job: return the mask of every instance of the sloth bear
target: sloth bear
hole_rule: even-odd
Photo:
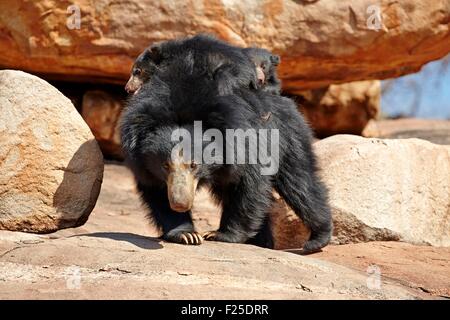
[[[157,62],[149,77],[142,83],[139,90],[130,98],[121,121],[122,146],[128,163],[135,176],[142,198],[150,210],[149,216],[156,225],[162,229],[164,240],[187,244],[200,244],[204,240],[243,243],[247,242],[272,247],[268,217],[272,202],[272,189],[276,190],[311,230],[311,236],[303,248],[303,253],[314,252],[325,246],[330,240],[332,224],[326,189],[317,176],[316,162],[311,146],[311,133],[292,100],[255,87],[257,77],[253,63],[243,55],[236,65],[233,60],[219,58],[228,54],[213,40],[209,47],[201,42],[199,51],[194,42]],[[222,215],[219,230],[201,235],[195,232],[191,217],[191,210],[196,189],[201,186],[208,186],[214,198],[222,205]],[[240,147],[235,145],[236,135],[228,138],[227,131],[232,130],[244,132],[255,131],[270,133],[269,137],[261,135],[254,140],[244,136],[244,149],[255,150],[255,146],[271,146],[270,154],[275,153],[275,160],[250,162],[251,152],[245,154],[245,162],[223,162],[225,153],[228,161],[229,149],[233,159]],[[175,132],[189,133],[194,138],[189,150],[177,149],[179,141],[173,139]],[[223,161],[211,162],[205,161],[205,153],[191,157],[198,143],[201,150],[214,149],[214,155]],[[270,174],[262,174],[268,165],[277,169]],[[196,132],[196,123],[201,123],[202,129],[200,139]],[[261,119],[261,112],[269,112],[271,116],[267,119]],[[216,133],[205,138],[207,131]],[[220,137],[227,137],[224,146]],[[244,65],[244,71],[240,70],[240,65]]]

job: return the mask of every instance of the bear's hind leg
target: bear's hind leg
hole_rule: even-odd
[[[212,190],[216,197],[221,199],[223,205],[221,221],[219,230],[204,234],[205,240],[240,243],[244,243],[251,238],[256,236],[263,226],[272,202],[271,191],[271,187],[267,178],[257,179],[251,177],[262,177],[259,175],[251,174],[247,174],[243,176],[238,184],[227,186],[226,190],[219,191],[217,190]]]
[[[274,247],[273,237],[272,232],[270,225],[270,219],[267,217],[262,227],[258,233],[253,237],[247,240],[246,244],[250,244],[261,247],[273,249]]]
[[[302,253],[306,254],[318,251],[323,247],[327,245],[330,240],[332,231],[332,226],[331,211],[327,202],[327,191],[325,187],[314,172],[308,172],[298,164],[292,167],[288,170],[280,170],[276,182],[275,189],[283,198],[291,208],[311,230],[311,234],[310,238],[303,247]]]

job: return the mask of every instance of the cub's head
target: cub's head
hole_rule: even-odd
[[[243,49],[244,52],[247,56],[255,65],[258,79],[260,85],[265,85],[270,78],[275,75],[277,71],[277,67],[281,62],[280,56],[273,54],[269,51],[262,48],[251,47]]]
[[[134,94],[138,92],[142,85],[148,81],[152,75],[156,70],[157,66],[160,62],[161,58],[159,45],[156,44],[144,50],[137,58],[134,63],[131,71],[131,75],[124,89],[130,94]]]

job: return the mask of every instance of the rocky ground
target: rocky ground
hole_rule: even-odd
[[[93,299],[112,298],[190,299],[398,299],[450,297],[450,280],[449,276],[450,248],[419,246],[397,242],[376,242],[326,247],[323,252],[306,257],[295,254],[295,249],[288,252],[263,249],[252,246],[209,242],[197,247],[166,243],[156,238],[157,232],[146,223],[144,211],[135,192],[131,175],[126,168],[118,164],[106,164],[101,193],[95,208],[86,224],[77,228],[61,230],[52,234],[40,235],[6,231],[0,231],[0,299],[32,298],[36,299],[59,298]],[[196,223],[201,230],[213,229],[218,220],[217,208],[205,205],[206,193],[200,193],[196,203]],[[378,270],[381,275],[381,282],[378,286]]]
[[[315,258],[322,259],[329,261],[362,271],[366,271],[370,265],[374,265],[378,266],[383,276],[389,279],[392,279],[409,287],[417,289],[434,296],[439,296],[450,298],[450,279],[449,275],[450,255],[450,248],[439,248],[428,246],[416,246],[411,244],[399,242],[372,242],[368,243],[351,244],[336,246],[330,246],[326,248],[321,252],[314,255]]]

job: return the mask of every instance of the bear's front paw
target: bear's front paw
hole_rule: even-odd
[[[236,243],[243,242],[235,236],[230,233],[217,231],[210,231],[203,234],[203,238],[208,241],[216,241],[225,242]]]
[[[187,245],[198,245],[202,244],[203,240],[203,236],[196,232],[184,232],[180,231],[175,233],[167,234],[164,235],[163,238],[168,241]]]

